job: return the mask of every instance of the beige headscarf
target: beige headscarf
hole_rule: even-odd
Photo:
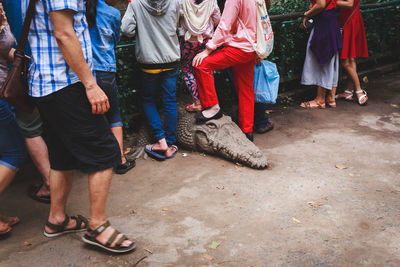
[[[203,42],[203,38],[202,34],[205,27],[206,28],[209,22],[210,17],[214,11],[215,0],[205,0],[199,4],[192,3],[192,0],[182,0],[183,22],[187,31],[184,37],[188,41],[192,35],[197,36],[198,41],[202,43]]]

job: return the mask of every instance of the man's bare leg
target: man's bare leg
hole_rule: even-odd
[[[113,134],[117,140],[118,143],[120,148],[121,154],[121,164],[125,164],[126,163],[126,159],[124,154],[123,143],[123,128],[119,126],[117,127],[112,127],[111,130]]]
[[[111,181],[112,175],[112,168],[109,169],[89,174],[89,183],[90,205],[90,214],[89,227],[92,229],[96,229],[107,221],[105,210],[107,198]],[[105,244],[113,233],[115,229],[110,226],[96,238],[100,243]],[[123,247],[127,247],[131,245],[133,241],[126,240],[120,245]],[[123,235],[119,234],[111,246],[115,246],[115,242]]]
[[[30,156],[42,177],[43,181],[43,186],[39,190],[36,195],[37,197],[48,196],[50,195],[50,188],[49,190],[50,182],[50,166],[47,146],[45,142],[41,136],[38,136],[33,138],[25,138],[25,142]]]
[[[16,171],[12,169],[0,164],[0,196],[2,193],[7,187],[10,183],[14,177],[16,173]]]
[[[50,183],[51,201],[50,212],[48,222],[56,225],[60,224],[65,220],[66,216],[66,205],[68,198],[69,193],[70,193],[73,181],[73,171],[64,171],[50,170]],[[76,227],[76,220],[70,220],[65,229],[71,229]],[[48,233],[53,233],[56,231],[45,225],[45,231]]]

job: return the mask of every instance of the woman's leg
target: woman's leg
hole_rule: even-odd
[[[6,189],[16,174],[17,170],[24,161],[26,156],[26,150],[24,141],[14,117],[14,116],[8,104],[1,100],[0,101],[0,195]],[[8,226],[11,218],[2,216],[0,219],[0,234],[4,234],[12,229]],[[18,218],[13,218],[18,221]]]
[[[188,90],[192,97],[195,102],[199,102],[199,98],[196,81],[194,73],[194,69],[192,65],[192,63],[194,56],[198,53],[198,49],[195,49],[201,44],[197,43],[192,43],[188,41],[186,41],[182,43],[181,48],[181,66],[183,78]]]
[[[318,86],[317,91],[317,95],[315,99],[313,100],[304,102],[300,104],[301,107],[306,108],[325,108],[326,89],[320,86]]]

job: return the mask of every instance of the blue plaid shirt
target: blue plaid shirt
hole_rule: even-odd
[[[54,31],[49,12],[54,11],[68,9],[74,11],[73,26],[81,46],[83,54],[90,68],[93,70],[92,57],[92,51],[88,26],[86,21],[84,0],[38,0],[36,6],[36,12],[32,21],[29,36],[29,43],[32,51],[32,55],[29,76],[30,89],[29,94],[34,97],[42,97],[53,93],[70,85],[80,81],[76,74],[70,68],[64,58],[59,48],[54,35]],[[23,12],[26,13],[29,0],[23,0],[21,4]]]

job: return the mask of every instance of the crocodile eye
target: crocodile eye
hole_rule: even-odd
[[[209,123],[208,122],[207,127],[211,129],[215,129],[218,127],[213,123]]]

